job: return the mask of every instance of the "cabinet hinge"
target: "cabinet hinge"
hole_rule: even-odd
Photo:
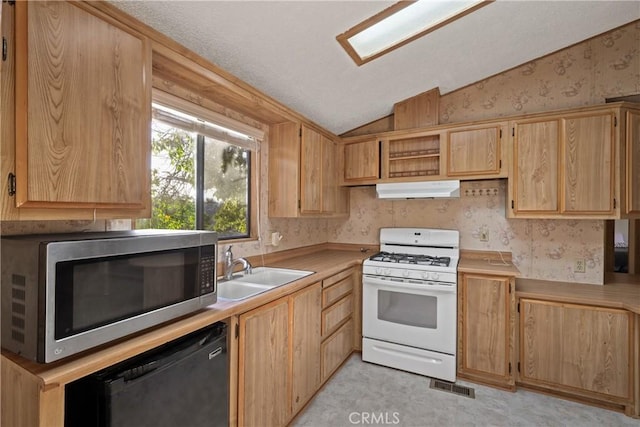
[[[16,178],[15,174],[9,172],[7,184],[8,186],[8,195],[13,197],[16,193]]]
[[[614,127],[617,127],[617,116],[614,116]]]
[[[514,209],[515,208],[514,205],[514,200],[512,200],[511,203],[511,208]]]
[[[510,375],[512,371],[512,367],[510,362],[508,365],[508,372]]]
[[[614,197],[613,202],[613,208],[616,209],[617,205],[616,199]]]
[[[298,209],[301,209],[301,201],[299,198],[298,203]]]
[[[515,127],[513,127],[512,130],[512,137],[516,136],[515,135]]]
[[[499,169],[502,169],[502,160],[499,160]]]
[[[517,312],[520,313],[520,304],[518,301],[517,308]]]
[[[238,323],[235,323],[234,325],[235,335],[234,333],[236,340],[239,336],[239,327]]]
[[[8,51],[8,47],[7,40],[5,37],[2,37],[2,60],[3,62],[7,60]]]
[[[502,139],[502,129],[500,129],[499,132],[499,138]]]
[[[517,364],[517,371],[520,372],[521,372],[520,363],[519,361]]]
[[[302,135],[302,127],[300,127],[299,130],[299,136],[301,139]]]

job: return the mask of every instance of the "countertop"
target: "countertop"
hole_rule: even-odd
[[[598,285],[549,281],[530,279],[516,279],[516,296],[520,298],[531,298],[551,301],[580,304],[595,305],[606,307],[624,309],[640,315],[640,284],[616,282],[603,285]]]
[[[316,273],[269,291],[241,301],[225,301],[221,300],[201,311],[119,340],[105,344],[96,349],[49,364],[39,364],[3,350],[1,356],[39,377],[43,386],[65,384],[95,372],[206,326],[240,314],[302,289],[311,284],[333,275],[350,267],[359,266],[372,252],[363,253],[356,248],[342,249],[326,245],[315,248],[308,248],[250,258],[254,266],[266,266],[308,270]]]
[[[510,252],[478,251],[462,250],[458,266],[458,272],[467,273],[485,274],[514,277],[520,277],[520,271],[512,263],[512,257]]]

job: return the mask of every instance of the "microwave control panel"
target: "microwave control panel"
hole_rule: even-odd
[[[212,245],[211,247],[205,247],[201,248],[200,267],[200,294],[202,295],[214,292],[215,288],[216,268],[216,263],[215,252]]]

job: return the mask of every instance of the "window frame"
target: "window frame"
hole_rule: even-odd
[[[243,147],[230,140],[225,142],[249,150],[248,175],[248,195],[247,206],[248,214],[247,235],[235,237],[220,239],[219,243],[231,242],[236,243],[258,240],[259,202],[260,144],[264,139],[264,131],[246,124],[174,95],[154,88],[152,92],[152,102],[169,107],[234,131],[242,133],[255,139],[254,147]],[[195,179],[196,199],[196,216],[195,229],[202,229],[203,224],[204,196],[204,169],[197,165],[204,165],[204,139],[208,136],[195,131],[196,137],[196,175]]]

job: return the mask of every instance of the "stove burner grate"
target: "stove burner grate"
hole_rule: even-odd
[[[372,261],[389,262],[393,263],[438,266],[448,267],[450,263],[450,257],[435,257],[427,255],[419,255],[395,253],[391,253],[382,251],[368,258]]]

